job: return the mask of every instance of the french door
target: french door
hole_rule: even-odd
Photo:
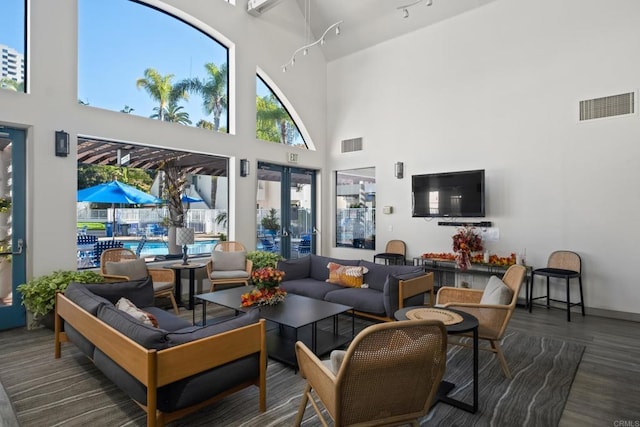
[[[316,171],[308,169],[290,167],[259,162],[257,169],[257,228],[258,232],[257,249],[278,253],[287,258],[296,258],[314,253],[317,239],[316,228]]]
[[[25,218],[26,194],[26,147],[24,131],[0,126],[0,330],[24,326],[26,321],[24,308],[21,303],[21,298],[16,289],[17,285],[26,282],[26,267],[25,236],[26,222]]]

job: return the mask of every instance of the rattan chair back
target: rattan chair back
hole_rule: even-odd
[[[213,250],[219,251],[230,252],[246,251],[245,247],[242,243],[235,241],[221,241],[216,243]]]
[[[400,424],[417,420],[428,412],[434,399],[446,367],[447,332],[441,321],[427,320],[412,320],[376,324],[361,331],[349,346],[331,389],[329,384],[313,377],[313,373],[309,366],[309,360],[298,354],[301,371],[324,405],[337,426],[357,425],[373,425]],[[305,395],[310,398],[310,388]],[[316,359],[316,363],[323,363]],[[299,342],[298,346],[305,345]]]
[[[401,255],[405,256],[406,254],[406,245],[404,241],[400,240],[391,240],[386,243],[385,253],[401,254]]]
[[[581,273],[581,260],[580,256],[576,253],[571,251],[561,250],[559,251],[554,251],[549,257],[547,265],[548,268],[553,268],[560,269],[569,270]]]
[[[136,253],[129,249],[121,248],[114,248],[105,250],[101,253],[100,262],[100,266],[101,274],[105,275],[107,274],[106,267],[106,262],[118,262],[126,260],[133,260],[137,259]]]

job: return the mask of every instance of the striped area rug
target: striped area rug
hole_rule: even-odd
[[[22,427],[43,426],[144,426],[147,422],[143,411],[107,379],[71,344],[64,345],[62,359],[53,359],[53,335],[50,330],[41,329],[32,331],[20,330],[7,331],[0,334],[0,381],[10,399]],[[468,426],[554,426],[558,424],[574,377],[584,350],[582,345],[515,333],[507,333],[503,341],[503,349],[512,371],[513,380],[509,381],[503,375],[499,364],[491,353],[480,351],[479,392],[479,410],[475,415],[439,402],[420,423],[425,425]],[[258,409],[258,394],[255,388],[246,389],[170,425],[175,426],[275,426],[292,425],[304,387],[304,380],[289,368],[271,360],[268,367],[267,412],[261,414]],[[471,403],[471,349],[451,345],[448,354],[448,364],[445,379],[457,385],[449,396]],[[304,426],[318,426],[320,423],[310,405],[305,412]]]

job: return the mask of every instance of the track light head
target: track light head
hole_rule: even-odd
[[[404,8],[403,11],[403,18],[408,18],[409,16],[409,12],[407,8]]]

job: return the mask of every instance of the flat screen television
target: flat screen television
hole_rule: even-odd
[[[412,217],[485,217],[485,195],[484,170],[472,170],[455,172],[412,175]]]

